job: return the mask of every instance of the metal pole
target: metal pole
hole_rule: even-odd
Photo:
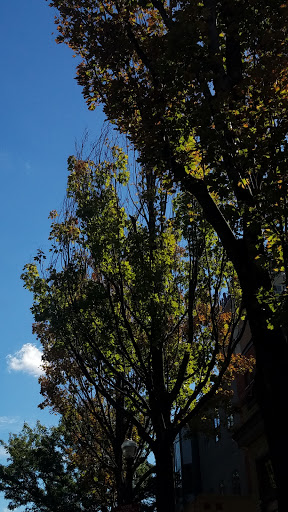
[[[126,498],[125,500],[126,504],[131,504],[133,501],[133,491],[132,487],[133,477],[133,460],[134,459],[130,458],[125,460],[127,465],[126,468]]]

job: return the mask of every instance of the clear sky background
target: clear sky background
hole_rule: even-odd
[[[32,260],[38,248],[48,249],[49,222],[48,215],[51,210],[60,208],[65,194],[67,174],[67,157],[75,152],[75,142],[80,142],[86,129],[92,142],[96,139],[103,122],[103,116],[100,110],[89,112],[82,96],[81,89],[74,80],[76,63],[71,50],[55,43],[54,12],[45,0],[1,0],[0,5],[0,40],[1,62],[0,97],[0,178],[1,235],[0,268],[1,275],[0,314],[1,324],[0,349],[0,439],[8,440],[9,432],[20,432],[24,421],[33,426],[38,419],[49,426],[58,420],[47,411],[40,411],[37,407],[41,400],[38,381],[40,356],[39,347],[31,332],[32,318],[30,311],[32,297],[23,287],[20,277],[24,265]],[[7,503],[0,496],[0,512],[6,512]],[[5,462],[5,454],[1,452],[1,463]]]

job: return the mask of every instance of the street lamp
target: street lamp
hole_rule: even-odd
[[[125,504],[131,504],[133,500],[132,484],[133,478],[133,462],[135,458],[138,446],[136,442],[132,440],[125,440],[121,446],[123,457],[126,461],[126,475],[125,486],[126,490],[125,495]]]
[[[126,460],[129,459],[134,459],[136,455],[136,453],[138,446],[136,442],[132,440],[126,440],[122,443],[121,447],[123,456]]]

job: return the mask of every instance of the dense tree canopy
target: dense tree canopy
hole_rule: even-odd
[[[102,441],[100,445],[99,421],[97,425],[94,415],[87,415],[87,407],[81,418],[78,410],[74,409],[69,415],[65,414],[57,427],[47,428],[38,422],[34,429],[25,424],[20,434],[11,434],[8,443],[1,442],[7,453],[7,464],[0,464],[0,490],[3,491],[11,509],[24,505],[27,512],[72,512],[108,512],[125,501],[125,464],[121,469],[117,466],[113,452],[113,433],[109,439],[102,434]],[[134,466],[134,477],[133,498],[139,502],[144,499],[143,511],[154,510],[153,466],[147,462],[143,449],[139,444],[137,457]]]
[[[204,209],[206,217],[215,215],[213,224],[226,247],[230,243],[232,249],[253,222],[253,230],[261,221],[259,247],[254,247],[255,256],[263,263],[261,244],[263,237],[267,241],[265,247],[276,270],[287,269],[286,213],[287,160],[287,5],[275,0],[268,2],[236,0],[232,2],[208,0],[201,2],[121,2],[89,0],[81,3],[64,0],[57,0],[50,3],[59,10],[58,42],[66,41],[83,60],[78,67],[78,78],[90,108],[101,101],[109,119],[128,134],[137,148],[144,163],[157,167],[158,171],[169,171],[170,175],[194,193]]]
[[[173,440],[188,420],[199,414],[211,396],[226,390],[231,373],[237,369],[247,369],[247,360],[232,354],[241,333],[234,331],[243,313],[236,275],[217,237],[186,194],[177,194],[173,199],[164,182],[153,170],[138,169],[129,180],[126,155],[115,145],[102,158],[90,159],[69,158],[68,197],[63,219],[59,222],[54,211],[51,234],[53,259],[47,270],[44,256],[40,251],[33,264],[27,264],[23,278],[27,288],[34,292],[33,312],[36,322],[34,329],[43,345],[46,375],[42,379],[42,391],[48,404],[65,414],[69,408],[82,414],[84,404],[88,421],[99,425],[98,430],[115,441],[114,454],[120,450],[121,440],[127,434],[144,443],[154,453],[156,461],[156,496],[159,510],[173,510]],[[228,312],[224,309],[223,290],[234,295],[234,308]],[[229,376],[222,387],[222,380],[229,366]],[[42,265],[44,273],[38,274]]]
[[[177,182],[197,199],[204,215],[218,234],[238,274],[257,355],[257,392],[264,419],[279,490],[279,498],[283,500],[283,511],[287,510],[286,495],[287,468],[286,434],[281,413],[286,397],[282,394],[285,387],[285,364],[288,354],[286,338],[287,322],[285,316],[286,292],[279,298],[272,292],[276,273],[287,272],[287,98],[287,29],[287,4],[281,0],[243,0],[163,1],[87,0],[53,0],[50,4],[58,9],[58,42],[67,42],[82,59],[78,69],[78,78],[90,108],[101,102],[108,118],[130,137],[138,151],[143,164],[168,174],[172,182]]]
[[[104,501],[102,495],[100,499],[95,485],[96,475],[100,476],[99,467],[91,466],[89,472],[80,471],[79,466],[76,465],[72,455],[73,449],[67,433],[63,427],[55,427],[48,429],[38,423],[34,429],[25,424],[20,434],[11,435],[8,443],[1,443],[6,448],[9,465],[0,465],[0,490],[4,492],[6,500],[10,500],[9,506],[12,510],[23,505],[26,511],[36,512],[70,512],[74,510],[75,512],[105,510],[101,508]]]
[[[98,102],[103,102],[106,115],[131,137],[143,160],[163,171],[169,170],[174,178],[186,181],[203,192],[206,187],[217,204],[213,192],[225,201],[225,213],[236,235],[240,236],[243,228],[243,208],[261,206],[261,214],[269,216],[268,224],[271,229],[271,208],[281,196],[282,200],[272,216],[278,220],[275,229],[278,235],[285,233],[284,225],[279,225],[284,206],[283,201],[286,174],[287,128],[286,104],[287,100],[287,5],[274,0],[268,2],[236,0],[231,2],[208,0],[201,2],[170,2],[82,1],[56,0],[50,3],[58,9],[59,42],[66,41],[83,60],[78,67],[78,80],[91,109]]]

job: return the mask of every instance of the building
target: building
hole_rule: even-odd
[[[254,373],[248,372],[243,375],[237,375],[234,382],[233,414],[223,409],[213,411],[214,415],[211,419],[211,433],[201,433],[201,428],[192,433],[186,428],[178,437],[175,444],[175,468],[177,492],[177,503],[179,512],[212,512],[216,511],[231,512],[277,512],[276,487],[264,429],[263,421],[256,401]],[[255,354],[248,325],[236,351],[248,356]],[[276,282],[277,287],[283,284]]]

